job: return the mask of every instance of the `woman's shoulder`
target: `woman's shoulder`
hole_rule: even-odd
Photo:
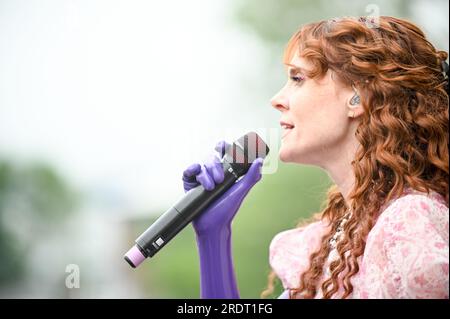
[[[390,202],[381,213],[375,225],[370,232],[367,239],[361,271],[366,282],[363,295],[371,297],[410,298],[448,298],[448,251],[449,229],[449,210],[444,197],[435,192],[425,193],[413,190],[409,190],[398,198]]]
[[[282,247],[289,249],[293,248],[297,251],[298,243],[302,242],[314,240],[322,233],[326,226],[323,221],[316,221],[301,227],[299,227],[285,230],[278,233],[274,236],[271,242],[270,247],[271,250],[275,250]]]
[[[377,230],[383,230],[384,234],[393,233],[398,234],[404,232],[417,233],[418,230],[426,231],[428,226],[428,232],[432,227],[432,231],[436,232],[448,239],[449,217],[449,209],[443,196],[436,192],[432,191],[427,193],[407,188],[400,197],[389,202],[382,211],[374,227],[373,232],[377,232]]]
[[[305,226],[292,229],[285,230],[275,235],[271,242],[269,249],[269,261],[272,268],[281,280],[285,288],[290,288],[295,287],[298,283],[299,277],[309,266],[309,255],[320,247],[320,243],[322,236],[326,231],[328,227],[324,221],[316,221]]]

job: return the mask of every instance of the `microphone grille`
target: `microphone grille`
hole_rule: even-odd
[[[263,140],[257,133],[253,132],[249,132],[237,140],[230,146],[226,152],[226,156],[227,160],[239,174],[243,174],[247,171],[251,164],[255,159],[259,157],[264,159],[269,152],[269,148]]]
[[[249,132],[237,140],[236,143],[240,144],[240,145],[244,151],[244,156],[246,160],[250,163],[254,161],[257,157],[265,158],[269,152],[269,148],[263,140],[257,133],[253,132]]]

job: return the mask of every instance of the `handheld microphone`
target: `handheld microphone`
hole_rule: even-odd
[[[201,184],[190,190],[174,205],[163,214],[143,233],[136,239],[135,244],[125,255],[124,258],[134,269],[147,258],[153,256],[194,219],[199,215],[212,203],[234,184],[240,177],[246,174],[252,163],[258,157],[265,158],[269,151],[269,149],[265,142],[254,132],[250,132],[240,138],[227,148],[221,161],[224,172],[224,180],[211,191],[206,191]]]

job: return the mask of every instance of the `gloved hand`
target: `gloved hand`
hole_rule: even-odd
[[[237,287],[231,253],[231,223],[243,200],[250,190],[261,178],[261,168],[263,161],[261,157],[253,162],[245,176],[233,185],[220,197],[214,202],[199,216],[193,220],[193,226],[195,230],[200,259],[201,298],[239,298],[239,292]],[[185,192],[201,184],[206,190],[211,190],[225,178],[220,160],[223,156],[228,143],[221,141],[215,147],[216,152],[204,165],[194,164],[188,167],[183,173],[183,184]]]
[[[263,163],[263,158],[257,158],[252,164],[245,176],[226,191],[223,195],[207,208],[208,209],[192,221],[195,230],[198,235],[207,235],[208,233],[220,231],[221,229],[231,227],[231,222],[245,197],[249,191],[261,178],[261,167]],[[215,147],[216,153],[211,156],[203,166],[197,163],[190,166],[183,172],[183,185],[186,192],[200,184],[207,190],[213,190],[216,184],[220,184],[224,178],[224,172],[220,160],[223,156],[228,145],[225,141],[221,141]],[[195,175],[196,180],[192,181]]]

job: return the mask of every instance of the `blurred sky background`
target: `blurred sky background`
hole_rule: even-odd
[[[188,228],[175,239],[155,257],[137,270],[131,270],[121,257],[141,232],[182,195],[181,173],[187,165],[203,160],[221,138],[231,141],[253,129],[271,142],[271,161],[278,168],[275,174],[266,175],[250,194],[234,223],[234,255],[242,297],[257,298],[264,287],[268,268],[268,243],[277,232],[294,226],[298,218],[305,217],[318,210],[330,181],[325,173],[313,167],[295,167],[277,162],[277,143],[271,139],[278,130],[279,113],[270,107],[269,100],[285,82],[285,76],[281,58],[286,41],[303,23],[340,16],[368,15],[365,9],[368,4],[377,4],[381,14],[407,18],[419,25],[437,48],[448,51],[448,0],[338,1],[266,0],[120,1],[114,0],[0,0],[0,297],[5,298],[133,298],[198,298],[198,264],[192,229]],[[80,265],[81,288],[70,289],[65,286],[66,268],[70,264]]]

